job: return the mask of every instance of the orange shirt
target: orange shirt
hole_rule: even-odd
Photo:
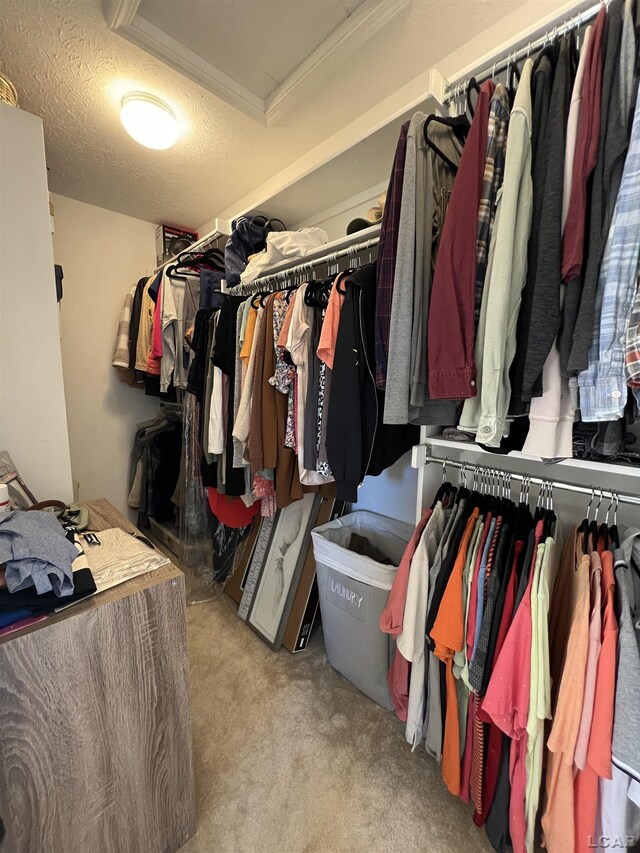
[[[250,357],[255,330],[257,314],[257,310],[250,307],[246,310],[249,310],[245,332],[245,336],[240,354],[241,359],[248,363]]]
[[[276,345],[282,349],[286,349],[288,336],[296,297],[296,293],[294,291],[291,296],[282,327]]]
[[[601,553],[602,571],[601,583],[602,601],[602,643],[597,668],[594,702],[587,756],[587,765],[583,771],[576,774],[574,787],[575,833],[575,850],[587,853],[593,849],[593,840],[596,835],[596,828],[598,804],[598,777],[612,779],[612,741],[616,678],[616,661],[618,634],[618,625],[615,612],[614,595],[615,582],[613,554],[609,550]]]
[[[317,352],[317,357],[322,361],[331,369],[333,369],[335,350],[341,312],[345,294],[338,290],[338,285],[346,278],[346,274],[338,277],[332,287],[328,302],[326,311],[321,330]]]
[[[462,577],[468,548],[475,525],[479,516],[479,510],[476,506],[467,522],[460,544],[457,556],[440,604],[430,635],[435,645],[434,654],[446,664],[446,707],[441,770],[443,779],[449,791],[457,797],[460,792],[460,772],[461,764],[458,701],[456,680],[453,671],[453,657],[455,652],[463,650],[465,642],[464,609],[462,591]]]

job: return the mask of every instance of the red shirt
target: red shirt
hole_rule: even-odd
[[[598,13],[590,41],[582,87],[582,94],[572,175],[571,196],[562,240],[562,281],[568,282],[580,275],[583,260],[586,222],[587,192],[587,182],[596,164],[598,152],[603,68],[603,38],[607,14],[604,4]]]
[[[475,341],[474,308],[475,302],[477,220],[485,166],[490,102],[496,84],[491,79],[482,85],[477,101],[474,117],[464,149],[452,191],[443,228],[433,280],[428,322],[428,337],[429,391],[432,399],[466,399],[476,396],[476,375],[474,351]]]

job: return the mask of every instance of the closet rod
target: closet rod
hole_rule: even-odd
[[[541,485],[551,483],[553,488],[594,497],[598,495],[603,491],[605,495],[612,494],[616,495],[620,503],[625,503],[633,505],[640,505],[640,496],[622,493],[614,489],[606,489],[602,490],[594,488],[556,480],[552,478],[541,478],[512,472],[490,466],[481,465],[474,463],[462,462],[445,458],[440,458],[427,454],[421,458],[425,464],[436,463],[443,467],[444,475],[447,467],[465,470],[470,473],[483,470],[491,474],[495,474],[519,481],[526,481],[531,484]]]
[[[377,236],[358,244],[353,244],[345,248],[320,257],[314,258],[296,265],[258,278],[251,282],[238,285],[229,291],[233,294],[248,295],[266,285],[285,281],[293,275],[307,272],[317,266],[328,263],[332,263],[343,257],[351,255],[355,256],[360,252],[369,249],[378,244],[380,238]]]
[[[203,251],[206,248],[210,248],[212,244],[216,242],[219,238],[228,236],[217,230],[214,230],[186,248],[184,251],[179,253],[155,268],[154,273],[158,272],[170,264],[176,261],[180,254],[191,252]]]
[[[458,96],[465,93],[469,81],[473,76],[479,84],[505,70],[514,64],[543,48],[546,44],[551,43],[557,35],[565,34],[581,27],[596,17],[603,5],[599,2],[563,22],[546,30],[538,38],[530,40],[516,48],[502,53],[499,57],[490,63],[485,62],[475,70],[446,82],[443,103],[448,103]]]

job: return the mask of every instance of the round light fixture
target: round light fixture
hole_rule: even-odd
[[[178,123],[175,115],[169,106],[157,97],[144,93],[129,93],[122,98],[120,115],[123,126],[130,136],[141,145],[158,150],[166,149],[174,145],[177,140],[179,133]]]

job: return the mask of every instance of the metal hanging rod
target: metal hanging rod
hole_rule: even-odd
[[[443,467],[443,477],[446,477],[446,471],[448,467],[462,470],[473,474],[483,472],[488,473],[489,477],[494,476],[541,486],[551,486],[551,488],[585,495],[593,497],[597,494],[615,494],[621,503],[640,506],[640,496],[622,493],[616,490],[606,489],[602,490],[561,481],[557,481],[553,478],[544,478],[511,472],[489,466],[452,460],[448,457],[444,459],[427,454],[423,458],[425,463],[437,463]]]
[[[360,252],[375,247],[379,242],[379,235],[359,244],[353,244],[340,250],[303,262],[291,267],[262,276],[249,283],[241,284],[232,288],[228,291],[235,295],[248,295],[261,289],[268,288],[275,284],[282,283],[294,276],[307,273],[316,267],[325,264],[332,264],[344,257],[351,256],[355,257]]]
[[[517,42],[517,46],[503,53],[489,63],[484,62],[475,69],[467,72],[463,75],[447,81],[443,103],[448,103],[466,92],[469,81],[473,76],[479,84],[540,50],[548,44],[552,43],[557,36],[566,34],[581,27],[596,17],[603,4],[599,2],[568,19],[564,22],[548,29],[538,37],[523,43]]]
[[[167,261],[164,262],[154,269],[155,274],[170,264],[174,263],[181,254],[199,252],[204,251],[209,248],[222,237],[226,237],[229,236],[216,229],[189,246],[184,250]]]

